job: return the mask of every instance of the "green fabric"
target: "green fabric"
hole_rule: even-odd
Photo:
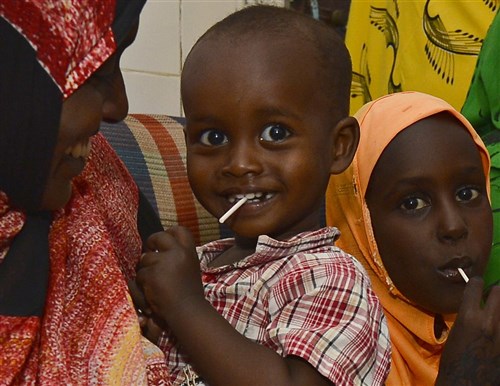
[[[483,43],[468,93],[463,107],[462,112],[473,125],[481,136],[485,135],[494,130],[500,130],[500,22],[500,13],[497,12]]]
[[[500,12],[497,12],[482,46],[474,74],[462,112],[473,125],[486,144],[491,157],[492,165],[490,174],[491,190],[491,197],[494,221],[493,247],[486,273],[484,277],[486,286],[496,283],[500,280]]]
[[[494,243],[500,243],[500,131],[484,136],[485,143],[489,152],[491,159],[490,183],[491,187],[491,198],[495,225],[494,230]],[[491,143],[487,143],[492,139],[496,142]]]
[[[492,165],[490,173],[491,193],[492,206],[493,210],[494,226],[493,246],[488,267],[484,276],[486,288],[495,283],[498,285],[500,280],[500,130],[488,134],[484,137],[492,161]]]

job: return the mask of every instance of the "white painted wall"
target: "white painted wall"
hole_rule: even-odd
[[[121,65],[129,98],[130,107],[129,113],[152,113],[182,116],[182,109],[180,97],[180,76],[182,65],[187,54],[197,39],[212,25],[231,13],[249,4],[256,3],[269,3],[283,6],[287,0],[148,0],[141,14],[139,30],[136,40],[124,53],[121,61]]]

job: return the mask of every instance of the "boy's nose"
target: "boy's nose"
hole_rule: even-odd
[[[262,165],[259,153],[259,149],[246,143],[240,144],[233,144],[230,151],[228,152],[225,164],[222,170],[224,174],[235,176],[256,175],[262,172]]]

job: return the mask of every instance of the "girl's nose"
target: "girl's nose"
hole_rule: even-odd
[[[468,231],[467,223],[459,204],[456,202],[443,205],[439,213],[438,238],[444,242],[454,243],[467,237]]]

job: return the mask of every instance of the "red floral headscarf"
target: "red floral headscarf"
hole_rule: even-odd
[[[40,203],[57,137],[62,102],[94,73],[115,51],[118,45],[126,36],[131,27],[137,20],[145,0],[1,0],[0,5],[0,58],[0,160],[0,190],[6,193],[15,205],[28,210],[36,210]]]

